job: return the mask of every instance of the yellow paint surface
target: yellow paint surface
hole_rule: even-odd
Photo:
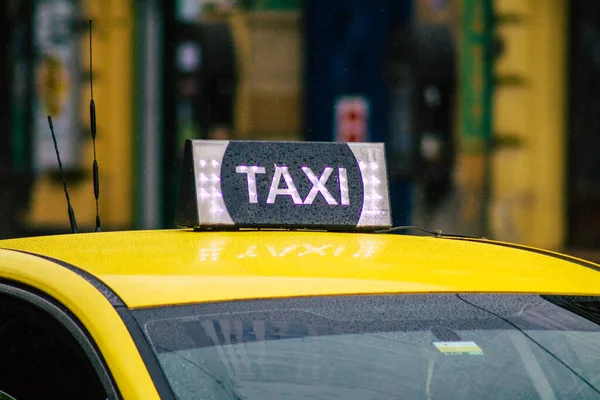
[[[196,232],[185,230],[147,231],[70,235],[0,241],[0,248],[19,249],[46,255],[68,262],[93,274],[109,286],[132,308],[241,299],[347,294],[392,293],[439,293],[450,292],[600,294],[600,266],[585,267],[577,263],[533,252],[482,242],[398,235],[269,231],[227,232]]]

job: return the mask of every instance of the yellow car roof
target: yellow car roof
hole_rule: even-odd
[[[481,292],[486,293],[540,293],[600,295],[600,266],[565,256],[556,257],[540,251],[521,249],[494,242],[385,234],[274,231],[196,232],[189,230],[169,230],[165,231],[139,231],[64,235],[0,241],[0,248],[18,250],[54,258],[73,265],[95,276],[109,287],[131,308],[241,299],[351,294]]]

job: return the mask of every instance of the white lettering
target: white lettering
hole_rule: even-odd
[[[277,195],[287,195],[291,197],[295,205],[303,204],[301,197],[300,197],[290,174],[289,175],[288,167],[284,166],[281,167],[275,166],[275,171],[272,182],[270,188],[267,200],[267,204],[273,204],[275,201]],[[279,184],[282,176],[283,175],[287,188],[279,188]]]
[[[330,205],[337,205],[337,202],[330,193],[324,185],[334,169],[330,167],[326,167],[323,172],[320,178],[317,178],[311,169],[307,167],[302,167],[302,169],[306,175],[313,185],[313,186],[309,193],[304,201],[304,204],[312,204],[317,194],[321,193],[326,201]]]
[[[236,167],[236,173],[243,173],[247,174],[247,178],[249,201],[251,203],[258,203],[258,197],[256,183],[256,174],[265,174],[265,168],[256,166],[249,167],[242,165]]]
[[[332,167],[325,167],[321,176],[317,177],[310,167],[302,167],[303,171],[313,186],[304,200],[302,200],[290,174],[287,166],[275,167],[275,172],[270,187],[269,193],[267,199],[267,204],[274,204],[275,200],[278,195],[285,195],[290,196],[296,205],[304,204],[309,205],[313,204],[316,196],[320,193],[329,205],[338,205],[337,201],[327,189],[326,184],[333,171]],[[236,167],[236,173],[246,174],[247,179],[249,203],[254,204],[258,203],[257,180],[257,174],[266,174],[266,167],[240,165]],[[338,168],[340,196],[340,204],[346,206],[350,204],[347,174],[347,169],[343,168]],[[283,188],[279,187],[282,176],[287,186]],[[204,176],[205,180],[209,178]]]
[[[349,199],[348,185],[347,174],[347,170],[344,168],[339,168],[339,183],[341,198],[340,202],[341,204],[346,206],[350,204]]]

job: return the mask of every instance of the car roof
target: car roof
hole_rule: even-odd
[[[391,293],[523,293],[600,295],[600,266],[570,257],[488,241],[386,234],[276,231],[197,232],[190,230],[110,232],[26,238],[0,241],[0,248],[18,250],[56,259],[72,265],[94,276],[110,288],[131,308],[246,299],[327,295]]]

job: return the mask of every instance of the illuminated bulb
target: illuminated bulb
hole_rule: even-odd
[[[205,168],[207,164],[206,160],[202,159],[200,161],[200,167],[204,168],[204,166]]]
[[[212,182],[218,182],[220,181],[220,177],[218,175],[214,174],[212,174],[211,178]]]
[[[200,181],[203,183],[208,181],[209,180],[207,176],[203,173],[201,173],[200,176]]]
[[[371,169],[373,170],[377,170],[378,168],[378,166],[376,162],[372,161],[370,164]]]
[[[210,197],[211,197],[209,193],[203,188],[201,188],[200,191],[200,198],[202,199],[206,199]]]
[[[223,211],[223,210],[219,205],[217,202],[213,201],[211,203],[211,211],[214,213],[219,213]]]
[[[218,161],[217,161],[213,159],[211,162],[212,167],[215,168],[219,165]]]
[[[366,169],[367,166],[365,162],[361,161],[359,161],[359,167],[361,170]]]

